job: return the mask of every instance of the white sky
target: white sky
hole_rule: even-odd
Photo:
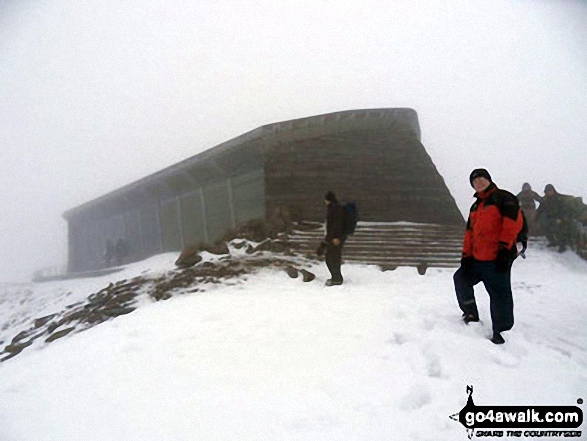
[[[66,224],[60,215],[68,209],[262,125],[283,120],[354,108],[411,107],[418,112],[425,146],[464,213],[472,201],[468,175],[473,167],[487,166],[497,184],[516,193],[527,180],[541,193],[546,183],[553,183],[560,192],[587,196],[585,148],[587,135],[587,1],[496,0],[460,1],[299,0],[295,2],[204,0],[78,1],[0,0],[0,280],[26,279],[34,269],[66,262]]]

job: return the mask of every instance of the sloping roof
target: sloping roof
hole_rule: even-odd
[[[124,200],[136,192],[146,188],[164,184],[179,176],[187,174],[188,179],[198,181],[201,177],[203,181],[219,177],[230,176],[234,170],[243,165],[243,158],[252,163],[261,163],[263,154],[275,143],[339,133],[349,131],[391,127],[415,137],[419,140],[421,135],[416,111],[408,108],[385,108],[375,109],[350,110],[302,118],[265,125],[209,149],[104,195],[64,212],[63,217],[68,220],[77,215],[117,200]]]

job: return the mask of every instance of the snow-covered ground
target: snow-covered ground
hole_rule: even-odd
[[[466,405],[466,385],[474,385],[476,405],[576,405],[578,398],[587,399],[587,263],[570,252],[559,254],[531,247],[527,259],[515,261],[513,277],[516,323],[513,330],[504,334],[506,345],[494,346],[488,339],[491,333],[487,293],[480,285],[476,290],[482,321],[468,326],[461,322],[452,281],[453,270],[431,269],[422,277],[411,267],[382,273],[376,266],[343,265],[344,286],[324,288],[327,271],[324,265],[309,268],[319,276],[311,283],[289,278],[284,271],[264,270],[237,283],[215,286],[204,292],[176,295],[168,301],[152,302],[144,299],[136,311],[46,345],[34,346],[0,365],[0,441],[311,440],[467,440],[463,426],[448,418]],[[174,255],[166,254],[127,267],[123,272],[99,278],[0,287],[0,341],[8,342],[33,319],[56,312],[119,279],[173,270]]]

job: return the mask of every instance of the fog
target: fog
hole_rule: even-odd
[[[341,0],[281,2],[262,0],[138,1],[0,0],[0,281],[25,281],[36,268],[66,264],[67,226],[62,212],[262,125],[300,117],[356,108],[411,107],[418,112],[424,144],[464,214],[473,200],[467,176],[474,167],[487,167],[498,185],[517,193],[526,180],[541,194],[546,183],[552,183],[561,192],[587,197],[587,158],[587,1],[437,1]]]

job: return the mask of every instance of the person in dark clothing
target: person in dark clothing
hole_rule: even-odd
[[[565,201],[565,197],[557,192],[552,184],[547,184],[544,190],[545,194],[542,202],[536,213],[536,220],[541,222],[548,242],[548,246],[553,247],[559,246],[558,252],[564,252],[569,244],[569,229],[571,221]]]
[[[107,239],[106,241],[104,253],[103,256],[106,269],[107,268],[111,266],[111,262],[115,257],[115,245],[111,239]]]
[[[344,233],[344,215],[343,208],[339,203],[335,195],[332,191],[328,191],[324,197],[325,203],[327,207],[326,228],[326,234],[318,250],[318,256],[326,252],[325,258],[327,266],[331,274],[331,278],[326,282],[326,286],[339,285],[343,284],[343,277],[341,273],[342,253],[342,249],[347,236]]]
[[[490,309],[493,333],[491,341],[496,344],[504,344],[504,340],[500,333],[511,329],[514,323],[513,306],[513,299],[511,287],[511,268],[513,261],[517,256],[516,237],[522,228],[523,220],[518,201],[514,195],[497,187],[486,169],[474,169],[470,176],[470,182],[475,190],[476,201],[471,207],[465,234],[460,268],[455,273],[453,278],[459,306],[463,313],[463,318],[466,323],[479,321],[479,315],[474,295],[474,286],[480,282],[483,283],[490,297]]]
[[[528,223],[530,234],[534,235],[538,235],[538,230],[537,225],[535,221],[536,213],[536,202],[542,203],[542,198],[537,192],[533,191],[529,183],[524,183],[522,187],[522,191],[516,195]]]
[[[121,238],[119,238],[116,244],[115,249],[115,253],[117,264],[117,265],[121,265],[128,252],[127,247],[125,241]]]

